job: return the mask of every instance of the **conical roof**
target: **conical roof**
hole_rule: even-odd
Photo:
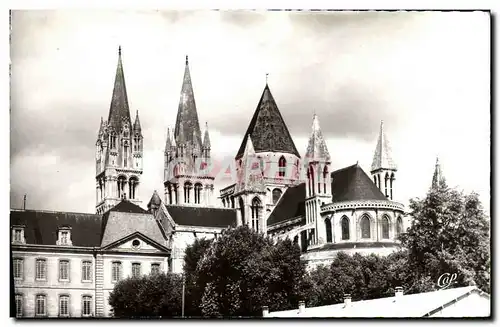
[[[333,172],[331,173],[332,185],[332,202],[354,201],[359,200],[388,200],[385,196],[358,164],[356,164]]]
[[[383,121],[381,121],[379,136],[373,159],[371,170],[374,171],[381,169],[397,170],[397,167],[395,163],[392,158],[392,152],[387,138],[384,131],[383,126]]]
[[[184,142],[193,143],[193,138],[196,138],[197,144],[202,144],[201,133],[198,118],[194,94],[190,74],[188,59],[187,55],[186,57],[185,70],[181,92],[174,134],[175,139],[179,144],[179,135],[181,132],[181,127],[182,125],[184,136]]]
[[[141,130],[141,126],[139,118],[138,109],[136,112],[136,118],[134,124],[134,131],[140,132]]]
[[[121,128],[123,120],[130,125],[131,121],[127,94],[123,69],[121,51],[121,47],[119,47],[118,63],[115,76],[115,80],[112,97],[109,114],[108,121],[109,126],[115,130],[115,131],[119,131]]]
[[[319,123],[319,119],[315,113],[313,116],[312,130],[311,135],[309,139],[308,146],[306,152],[306,159],[312,161],[319,161],[330,162],[330,155],[325,141],[323,137],[321,129]]]
[[[203,147],[206,148],[210,148],[211,146],[211,144],[209,134],[208,127],[208,123],[206,123],[205,132],[204,131]]]
[[[238,160],[243,154],[247,141],[248,135],[252,135],[252,139],[255,152],[281,152],[293,154],[300,158],[300,154],[298,152],[282,116],[272,95],[268,85],[266,84],[260,100],[242,142],[236,157]]]

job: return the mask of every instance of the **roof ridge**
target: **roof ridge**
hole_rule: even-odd
[[[10,211],[13,212],[32,212],[49,213],[53,213],[72,214],[76,214],[94,216],[102,216],[101,214],[91,213],[80,212],[72,211],[57,211],[53,210],[37,209],[17,209],[11,208]]]

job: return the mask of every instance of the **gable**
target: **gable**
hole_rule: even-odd
[[[167,251],[168,249],[162,245],[158,244],[152,240],[141,234],[136,232],[127,236],[124,238],[106,246],[105,249],[119,252],[152,253],[158,253]]]

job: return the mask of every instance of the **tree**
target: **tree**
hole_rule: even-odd
[[[282,310],[296,307],[299,301],[305,294],[304,278],[305,274],[305,264],[300,261],[300,249],[288,239],[274,243],[271,238],[255,232],[246,226],[225,230],[221,235],[209,248],[197,267],[197,280],[205,286],[201,302],[201,308],[204,316],[261,316],[262,306],[267,305],[271,311]]]
[[[111,306],[115,317],[125,317],[129,318],[136,317],[169,317],[181,315],[181,294],[182,280],[180,275],[170,273],[166,274],[158,273],[143,276],[139,278],[129,278],[122,280],[116,284],[109,297],[109,303]]]
[[[445,182],[441,181],[436,187],[431,188],[424,200],[415,199],[410,201],[411,214],[413,218],[412,225],[406,234],[401,237],[402,244],[408,249],[410,267],[416,274],[417,285],[423,279],[432,280],[435,284],[442,273],[457,273],[458,277],[454,286],[464,286],[475,284],[485,291],[489,291],[490,242],[489,231],[489,222],[483,210],[477,194],[464,195],[463,192],[448,188]]]
[[[184,264],[183,268],[185,280],[185,316],[196,317],[202,316],[201,305],[201,301],[205,286],[197,277],[196,270],[199,263],[212,243],[214,241],[203,238],[201,239],[196,239],[195,242],[186,248],[184,258]]]

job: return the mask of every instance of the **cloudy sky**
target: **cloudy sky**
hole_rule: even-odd
[[[121,44],[131,115],[139,110],[145,141],[144,170],[140,195],[146,205],[154,189],[162,190],[163,157],[166,129],[174,125],[184,69],[184,57],[188,53],[200,123],[208,122],[212,143],[212,154],[218,160],[235,155],[265,85],[265,74],[269,72],[269,85],[299,151],[304,154],[314,111],[318,114],[332,159],[332,170],[359,162],[365,171],[369,171],[381,119],[393,149],[393,156],[399,167],[395,192],[396,200],[406,203],[411,197],[423,197],[430,184],[437,154],[449,184],[465,190],[478,192],[485,206],[489,206],[490,188],[490,23],[487,13],[377,13],[365,12],[353,13],[227,12],[203,11],[185,12],[163,11],[18,11],[13,13],[11,41],[11,208],[22,208],[23,194],[28,193],[27,207],[38,209],[95,212],[95,143],[101,116],[107,119],[117,61],[117,47]]]

